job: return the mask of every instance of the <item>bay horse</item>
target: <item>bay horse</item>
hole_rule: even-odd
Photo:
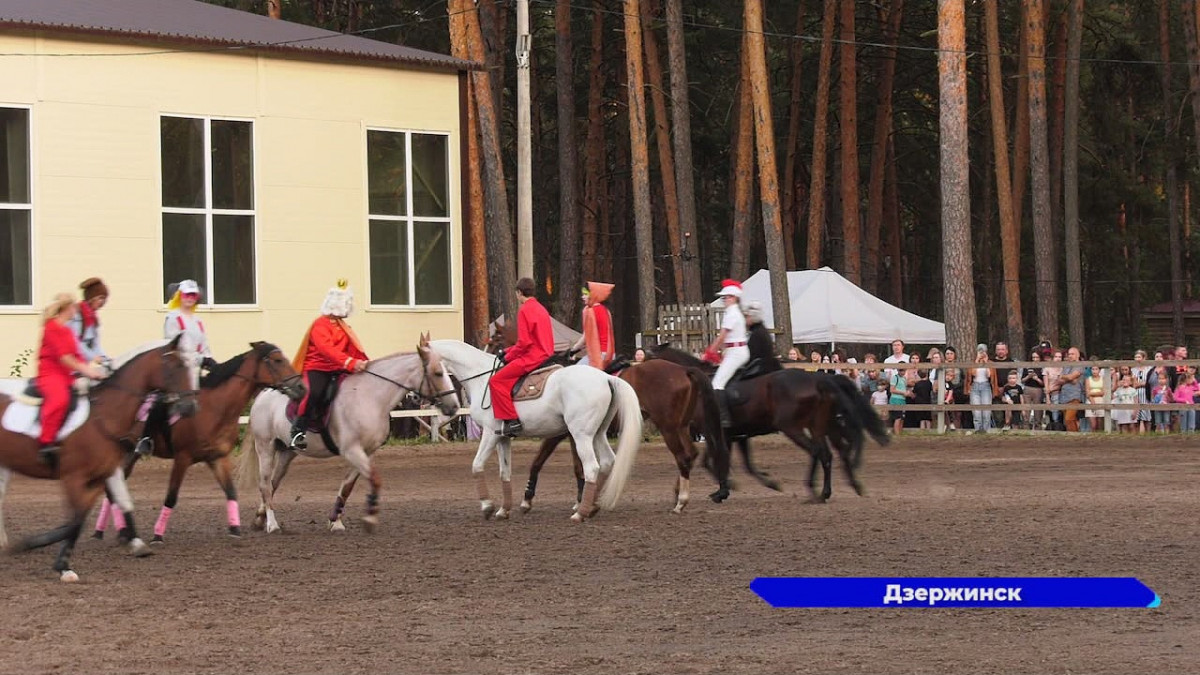
[[[251,406],[249,426],[243,439],[238,471],[243,491],[256,484],[262,497],[252,525],[271,534],[282,530],[276,518],[273,499],[293,459],[299,454],[314,458],[328,458],[339,454],[351,466],[338,492],[329,520],[330,531],[345,530],[342,517],[346,502],[359,476],[367,478],[372,486],[367,498],[367,512],[361,522],[369,533],[378,525],[378,507],[381,482],[370,456],[387,441],[390,433],[390,413],[407,394],[413,393],[423,400],[435,403],[442,414],[449,416],[456,414],[459,408],[457,394],[437,350],[431,348],[428,335],[422,334],[416,352],[395,354],[367,362],[366,370],[345,376],[329,411],[328,433],[336,447],[327,447],[321,435],[310,432],[306,449],[301,452],[289,445],[291,424],[287,414],[287,396],[275,390],[262,391]]]
[[[775,487],[766,474],[754,467],[750,459],[749,438],[779,431],[808,452],[811,458],[808,485],[812,503],[823,503],[830,498],[832,491],[831,475],[832,457],[829,446],[837,448],[848,480],[858,495],[866,493],[855,472],[860,465],[867,434],[882,446],[890,442],[878,415],[849,379],[837,374],[813,373],[796,369],[782,369],[745,380],[735,380],[726,387],[727,396],[737,394],[741,402],[731,402],[729,411],[732,425],[726,432],[727,439],[738,444],[748,471],[767,487]],[[713,366],[667,345],[647,351],[648,361],[662,359],[711,372],[716,371]],[[817,464],[823,469],[824,481],[822,492],[818,495],[815,488]],[[694,418],[692,423],[699,428],[700,419]]]
[[[226,498],[226,512],[229,536],[241,537],[240,517],[229,455],[238,444],[240,427],[237,421],[252,396],[265,388],[278,390],[290,399],[300,399],[304,393],[304,387],[290,362],[275,345],[259,341],[250,343],[251,349],[216,366],[200,380],[199,409],[195,416],[179,420],[164,434],[161,426],[154,436],[154,456],[173,461],[167,492],[156,524],[151,544],[163,544],[169,519],[176,505],[179,491],[187,470],[196,463],[204,462],[212,471]],[[101,505],[93,538],[102,539],[110,505],[107,499]],[[131,476],[140,455],[130,452],[124,466],[125,476]]]
[[[582,463],[585,483],[580,505],[570,519],[578,523],[595,514],[597,500],[604,509],[614,508],[630,475],[641,439],[642,419],[637,395],[628,383],[594,368],[565,368],[550,373],[540,398],[516,402],[516,407],[524,426],[523,436],[551,437],[569,433],[575,443],[576,453]],[[499,368],[499,360],[493,355],[458,340],[437,340],[432,343],[469,395],[471,416],[483,431],[472,469],[484,518],[508,518],[512,510],[511,465],[511,438],[496,434],[497,424],[490,402],[488,387],[491,375]],[[483,472],[486,460],[498,449],[502,496],[501,506],[498,510],[490,498]],[[619,415],[618,452],[615,457],[607,438],[607,429]]]
[[[169,341],[160,341],[129,356],[110,376],[92,387],[88,394],[89,414],[82,424],[61,440],[56,467],[48,466],[39,459],[37,438],[0,428],[0,464],[11,470],[33,478],[58,479],[63,488],[71,516],[63,526],[25,539],[12,548],[17,552],[62,542],[53,566],[62,582],[77,582],[80,576],[71,568],[70,558],[89,511],[108,484],[125,516],[125,531],[131,541],[140,543],[133,521],[133,506],[124,484],[121,466],[129,439],[122,436],[132,427],[138,410],[148,392],[163,392],[174,412],[186,417],[195,413],[195,387],[198,361],[193,354],[180,352],[179,336]],[[0,415],[4,414],[14,401],[8,396],[0,394]]]

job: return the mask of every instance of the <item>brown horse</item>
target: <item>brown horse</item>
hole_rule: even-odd
[[[699,370],[660,360],[631,367],[622,362],[607,369],[629,383],[637,393],[643,416],[655,424],[678,465],[679,478],[674,487],[674,506],[671,513],[680,514],[690,500],[690,472],[698,455],[691,431],[692,419],[698,415],[710,449],[704,464],[718,481],[718,489],[709,496],[717,504],[728,498],[729,451],[719,423],[719,413],[709,377]],[[559,444],[571,436],[566,434],[543,440],[538,454],[531,466],[529,477],[520,509],[525,512],[531,510],[541,469]],[[490,343],[493,349],[516,343],[516,326],[498,325]],[[582,497],[583,473],[577,455],[572,453],[578,493],[577,500]]]
[[[849,379],[839,375],[786,369],[769,373],[747,380],[736,380],[725,387],[732,426],[726,432],[728,439],[737,442],[748,470],[764,484],[773,487],[766,474],[753,467],[749,452],[749,438],[779,431],[808,452],[811,458],[808,485],[814,503],[822,503],[831,497],[831,445],[838,450],[847,477],[857,494],[864,495],[864,490],[854,471],[861,466],[862,451],[868,434],[883,446],[889,439],[877,414]],[[712,372],[713,367],[686,353],[667,346],[661,346],[648,352],[649,361],[662,359]],[[814,489],[818,462],[824,471],[824,486],[819,496]],[[698,426],[704,421],[695,417],[693,424]]]
[[[147,394],[155,391],[164,392],[178,414],[187,416],[195,413],[195,395],[193,390],[193,372],[178,350],[179,337],[137,354],[106,379],[92,388],[89,394],[90,409],[87,420],[62,441],[56,467],[47,466],[39,459],[37,438],[0,428],[0,464],[27,476],[44,479],[58,479],[63,487],[71,514],[70,520],[62,526],[27,539],[13,548],[21,551],[63,542],[53,567],[64,582],[78,581],[79,577],[70,567],[70,558],[88,512],[105,488],[106,481],[119,471],[126,452],[124,433],[132,427],[137,412]],[[136,539],[131,510],[125,514],[126,530],[131,538]],[[0,416],[13,403],[9,397],[0,395]]]
[[[264,388],[277,389],[294,400],[303,396],[304,387],[290,362],[274,344],[253,341],[250,350],[214,367],[201,381],[198,414],[169,426],[165,422],[153,432],[154,456],[173,461],[166,497],[155,525],[152,543],[162,543],[170,516],[177,503],[178,493],[188,468],[200,461],[208,465],[225,495],[229,534],[235,538],[241,535],[237,496],[229,455],[239,442],[238,419],[252,397]],[[101,539],[105,531],[108,500],[102,504],[93,538]],[[130,452],[124,467],[127,476],[131,475],[140,455]]]

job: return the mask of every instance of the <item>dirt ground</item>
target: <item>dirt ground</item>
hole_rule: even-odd
[[[370,536],[357,524],[365,495],[352,498],[348,532],[332,535],[323,524],[343,469],[340,460],[297,460],[282,488],[278,512],[284,534],[226,538],[221,496],[206,467],[192,468],[163,546],[152,557],[133,560],[109,542],[82,541],[74,562],[84,582],[61,585],[50,570],[51,549],[0,558],[0,672],[242,673],[1171,673],[1200,672],[1200,451],[1197,438],[906,437],[886,448],[869,447],[863,474],[869,495],[857,498],[839,475],[829,505],[803,504],[805,458],[779,437],[756,442],[760,462],[785,483],[785,493],[770,492],[739,472],[734,498],[719,506],[704,499],[712,482],[698,473],[692,502],[683,516],[670,516],[672,464],[661,443],[643,444],[627,496],[618,509],[581,526],[568,521],[574,488],[565,452],[546,467],[534,511],[506,522],[483,522],[468,474],[473,447],[456,444],[390,446],[379,454],[384,486],[381,528]],[[1160,609],[1092,610],[772,610],[747,589],[758,575],[913,576],[1132,575],[1140,578],[1163,597]],[[21,536],[55,525],[62,510],[56,485],[15,478],[4,510],[10,535]],[[130,483],[147,540],[166,485],[167,461],[156,460],[140,467]],[[533,445],[518,444],[517,475],[527,470]],[[241,514],[248,525],[257,498],[246,495]]]

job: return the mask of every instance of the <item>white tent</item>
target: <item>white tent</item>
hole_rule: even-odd
[[[907,343],[922,344],[940,344],[945,342],[945,324],[915,315],[894,306],[866,292],[827,266],[816,270],[788,271],[787,276],[790,301],[793,343],[888,343],[898,338]],[[742,305],[754,301],[762,303],[764,323],[769,329],[774,327],[769,270],[761,269],[743,283]],[[718,298],[711,306],[721,308],[724,302]]]

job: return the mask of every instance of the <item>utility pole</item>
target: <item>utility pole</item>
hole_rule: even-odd
[[[517,0],[517,31],[516,54],[517,68],[518,130],[517,205],[517,271],[519,277],[534,278],[532,231],[531,128],[530,92],[530,55],[531,37],[529,31],[529,0]]]

